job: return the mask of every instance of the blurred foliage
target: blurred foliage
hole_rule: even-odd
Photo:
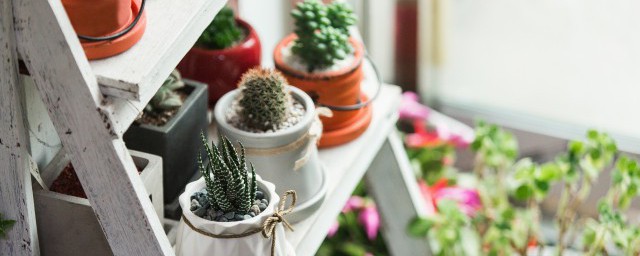
[[[244,32],[240,26],[236,23],[234,12],[231,8],[225,6],[215,17],[213,20],[203,32],[197,41],[195,45],[208,49],[216,50],[223,49],[233,46],[244,38]]]

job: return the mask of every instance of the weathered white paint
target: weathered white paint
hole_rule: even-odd
[[[414,173],[401,140],[396,132],[392,132],[374,160],[366,175],[366,179],[368,191],[373,197],[375,201],[382,220],[382,234],[392,255],[431,255],[428,239],[412,237],[407,232],[408,224],[416,217],[426,215],[426,206],[418,187]]]
[[[145,32],[141,40],[130,49],[116,56],[100,60],[90,61],[91,68],[97,77],[103,93],[128,99],[140,100],[141,106],[145,106],[174,68],[196,41],[204,29],[212,21],[216,14],[226,2],[225,0],[147,0],[145,8],[147,24]]]
[[[21,79],[25,93],[24,98],[25,98],[23,106],[27,115],[27,122],[26,126],[30,135],[30,145],[29,152],[40,168],[43,169],[55,156],[62,146],[61,142],[51,121],[48,114],[47,108],[42,101],[37,92],[37,89],[31,77],[27,76],[21,75]]]
[[[16,45],[16,39],[14,34],[12,1],[1,1],[0,6],[0,178],[0,211],[6,219],[16,220],[15,226],[9,230],[5,239],[0,239],[0,255],[39,255],[39,249],[31,183],[30,162],[27,150],[29,141],[24,122],[25,117],[21,103],[22,91],[19,81]]]
[[[74,165],[113,252],[117,255],[174,255],[160,222],[148,197],[133,162],[122,141],[116,134],[112,125],[110,112],[104,104],[108,103],[100,93],[98,84],[73,30],[60,1],[42,1],[14,0],[15,29],[18,49],[36,83],[40,95],[48,109],[59,136],[71,156]],[[9,120],[3,124],[10,124]]]
[[[58,255],[73,256],[90,255],[94,256],[101,255],[113,255],[106,240],[99,223],[87,199],[66,195],[42,189],[34,189],[35,204],[41,249],[42,253],[46,255]],[[160,157],[136,151],[130,151],[136,166],[142,169],[141,177],[149,197],[153,198],[154,207],[159,218],[163,219],[162,162]],[[70,161],[62,157],[57,157],[48,167],[56,166],[60,168],[56,173],[60,173]],[[46,184],[51,185],[52,180]]]

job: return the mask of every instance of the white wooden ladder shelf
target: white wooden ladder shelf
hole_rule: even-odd
[[[155,93],[163,81],[196,40],[226,1],[222,0],[149,0],[146,7],[148,22],[145,34],[138,44],[123,54],[103,60],[88,62],[60,0],[3,0],[0,5],[0,58],[0,206],[0,211],[5,218],[18,220],[5,239],[0,239],[0,255],[39,255],[30,171],[33,167],[28,151],[29,135],[25,126],[23,87],[20,83],[18,68],[18,56],[23,60],[36,85],[39,96],[48,109],[50,117],[74,167],[114,254],[119,255],[175,255],[143,186],[142,182],[122,139],[122,135]]]

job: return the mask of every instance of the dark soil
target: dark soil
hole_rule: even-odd
[[[136,119],[135,123],[138,125],[145,124],[159,127],[163,126],[170,121],[172,117],[176,115],[180,108],[169,110],[161,110],[160,112],[154,111],[150,111],[144,110],[140,118]],[[178,93],[183,101],[189,96],[190,92],[191,91],[187,91],[187,88],[182,88],[175,91]]]
[[[64,169],[61,173],[52,184],[50,188],[51,191],[67,195],[83,198],[87,198],[86,194],[81,184],[73,166],[70,162]],[[143,171],[140,168],[136,166],[139,174]]]

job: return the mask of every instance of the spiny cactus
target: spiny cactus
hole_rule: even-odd
[[[259,68],[255,68],[246,72],[243,76],[239,84],[240,92],[238,96],[239,104],[241,108],[239,112],[241,119],[249,128],[258,129],[263,131],[274,129],[288,118],[290,109],[292,102],[290,94],[286,90],[285,85],[287,84],[286,80],[279,72],[272,70]]]
[[[208,27],[204,31],[199,38],[196,44],[201,47],[212,49],[221,49],[228,48],[243,39],[243,32],[236,22],[234,13],[232,9],[228,7],[224,7],[215,17]]]
[[[247,213],[256,199],[257,183],[254,165],[250,164],[250,170],[246,164],[244,147],[240,143],[240,154],[239,156],[234,147],[226,137],[220,135],[218,147],[212,142],[210,148],[205,135],[201,132],[201,137],[209,162],[206,166],[203,164],[202,155],[198,155],[198,165],[206,184],[207,198],[212,206],[216,209],[226,212]]]
[[[336,2],[329,5],[325,5],[317,0],[307,0],[297,4],[296,8],[290,13],[295,20],[295,32],[298,37],[293,46],[292,52],[306,62],[308,66],[308,71],[311,72],[316,69],[331,66],[338,60],[344,59],[353,49],[348,40],[349,36],[348,27],[356,23],[356,17],[346,3]]]
[[[183,101],[180,96],[176,91],[177,90],[184,87],[185,83],[181,80],[181,76],[178,70],[174,70],[170,75],[164,82],[163,84],[147,106],[146,109],[148,111],[154,111],[156,112],[164,110],[169,110],[173,109],[178,108],[183,105]]]

